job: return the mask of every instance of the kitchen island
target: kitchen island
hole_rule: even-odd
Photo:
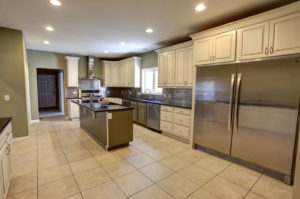
[[[80,127],[83,129],[96,141],[106,150],[111,150],[126,146],[133,140],[133,108],[111,103],[107,105],[102,105],[99,103],[83,103],[82,100],[72,100],[72,102],[79,105],[80,109]]]

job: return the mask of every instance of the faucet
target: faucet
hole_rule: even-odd
[[[145,95],[147,90],[148,91],[149,91],[150,98],[150,102],[152,99],[151,90],[149,89],[145,89],[144,92]]]

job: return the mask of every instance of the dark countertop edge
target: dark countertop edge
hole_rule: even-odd
[[[148,103],[157,104],[169,106],[175,107],[188,109],[192,109],[193,108],[189,106],[185,106],[173,104],[167,102],[159,101],[153,101],[141,99],[127,98],[121,98],[127,100],[136,101]]]
[[[0,133],[4,132],[3,131],[11,121],[12,119],[12,117],[3,117],[5,118],[0,118],[0,120],[3,119],[7,119],[6,123],[4,125],[0,126]]]
[[[79,98],[78,96],[78,98],[66,97],[66,99],[81,99],[83,98]]]
[[[76,104],[77,104],[82,107],[86,108],[93,112],[104,112],[119,111],[131,109],[135,109],[133,107],[129,107],[121,105],[119,105],[125,107],[120,109],[105,110],[94,110],[93,108],[85,106],[75,101],[71,101]],[[115,104],[118,105],[120,104]]]

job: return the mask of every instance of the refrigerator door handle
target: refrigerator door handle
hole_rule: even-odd
[[[233,96],[233,92],[235,80],[235,74],[232,74],[231,77],[231,81],[230,96],[229,106],[228,117],[228,131],[231,131],[232,129],[232,118],[233,102],[232,104]]]
[[[240,87],[242,75],[240,72],[237,77],[237,85],[235,99],[235,107],[234,122],[234,132],[237,132],[238,128],[238,111],[239,99]]]

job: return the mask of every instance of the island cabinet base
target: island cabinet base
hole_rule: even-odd
[[[132,109],[124,110],[118,110],[102,112],[94,112],[90,110],[80,106],[80,127],[86,131],[90,136],[106,150],[111,150],[127,146],[129,145],[129,142],[133,141],[133,113]]]

